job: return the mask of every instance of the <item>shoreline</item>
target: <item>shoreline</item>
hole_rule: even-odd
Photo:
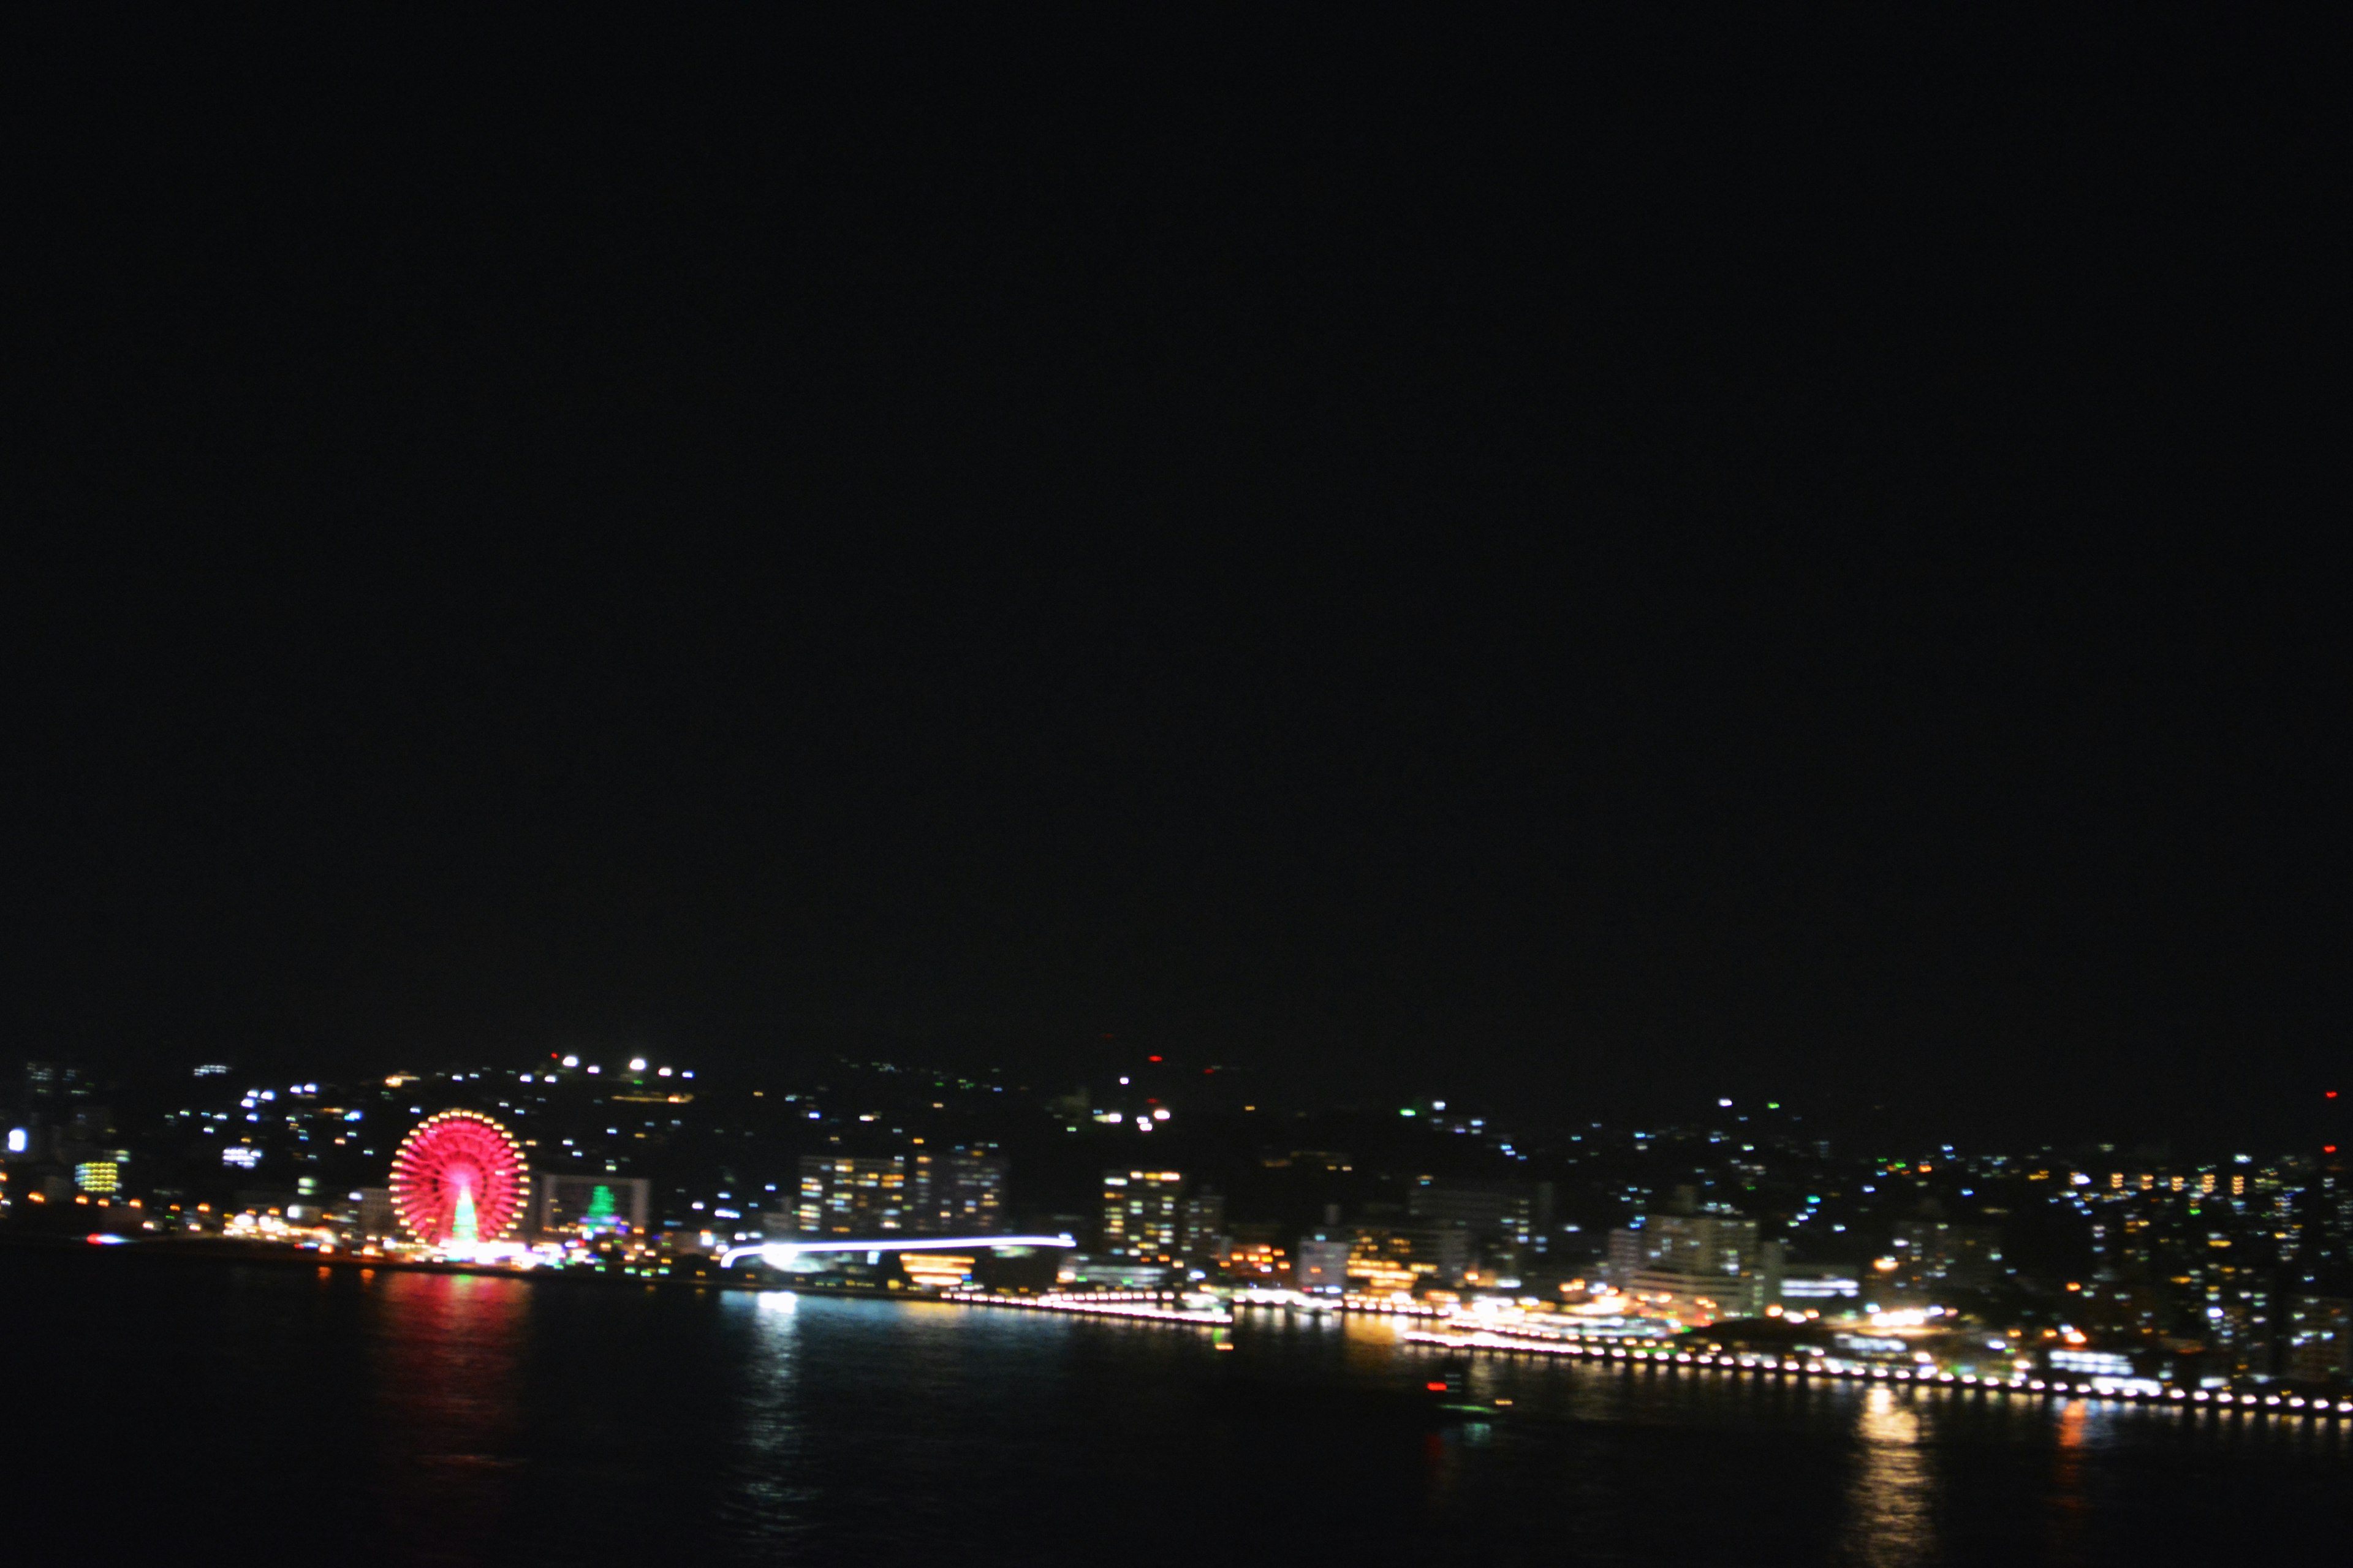
[[[180,1262],[367,1274],[375,1271],[470,1276],[537,1283],[617,1288],[714,1289],[755,1293],[780,1291],[821,1297],[896,1303],[1008,1309],[1131,1321],[1228,1328],[1233,1320],[1154,1310],[1128,1298],[1091,1303],[1083,1299],[919,1292],[851,1284],[747,1279],[733,1275],[629,1275],[560,1268],[517,1268],[498,1265],[318,1253],[261,1242],[209,1239],[141,1241],[96,1246],[79,1237],[0,1235],[0,1252]]]

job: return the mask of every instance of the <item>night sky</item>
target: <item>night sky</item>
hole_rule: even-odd
[[[4,120],[9,247],[5,950],[0,1025],[12,1053],[137,1068],[219,1058],[359,1068],[602,1047],[790,1070],[852,1047],[1082,1079],[1145,1044],[1335,1093],[1432,1092],[1622,1118],[1767,1090],[1836,1121],[1960,1138],[2290,1133],[2346,1041],[2344,176],[2319,110],[2339,88],[2294,39],[2176,17],[2137,36],[1886,31],[1883,22],[1473,33],[1432,14],[1411,34],[1343,16],[1052,34],[974,21],[883,28],[231,32],[193,24],[18,41]]]

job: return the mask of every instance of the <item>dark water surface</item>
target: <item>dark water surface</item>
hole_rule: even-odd
[[[2332,1426],[2084,1405],[2045,1408],[1950,1392],[1800,1385],[1558,1364],[1480,1363],[1478,1391],[1516,1400],[1512,1419],[1490,1427],[1438,1424],[1412,1391],[1428,1363],[1398,1348],[1388,1324],[1247,1320],[1223,1354],[1199,1331],[937,1306],[446,1276],[233,1267],[97,1254],[0,1254],[0,1387],[16,1539],[62,1539],[89,1562],[185,1557],[197,1543],[254,1562],[556,1563],[944,1561],[1677,1563],[2237,1563],[2353,1560],[2353,1436]]]

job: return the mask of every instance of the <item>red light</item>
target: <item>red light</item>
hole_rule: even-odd
[[[391,1189],[395,1211],[413,1236],[433,1246],[448,1243],[455,1233],[461,1193],[471,1202],[478,1237],[485,1241],[501,1239],[523,1218],[527,1177],[521,1150],[504,1126],[477,1111],[446,1111],[420,1122],[404,1140],[393,1161]]]
[[[1428,1383],[1426,1386],[1427,1390],[1432,1392],[1445,1392],[1449,1389],[1446,1382],[1439,1381]]]
[[[2337,1146],[2333,1144],[2324,1146],[2324,1153],[2335,1154],[2337,1151]]]
[[[2338,1097],[2338,1091],[2331,1090],[2326,1092],[2326,1098],[2334,1099]]]
[[[1147,1058],[1149,1062],[1155,1063],[1159,1063],[1163,1061],[1163,1058],[1157,1055],[1154,1055]]]

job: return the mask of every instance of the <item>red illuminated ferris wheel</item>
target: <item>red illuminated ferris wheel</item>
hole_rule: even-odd
[[[402,1224],[411,1236],[428,1246],[472,1245],[501,1240],[512,1234],[522,1220],[526,1201],[527,1174],[522,1148],[504,1126],[488,1116],[471,1110],[446,1110],[422,1121],[403,1141],[392,1163],[391,1198]]]

